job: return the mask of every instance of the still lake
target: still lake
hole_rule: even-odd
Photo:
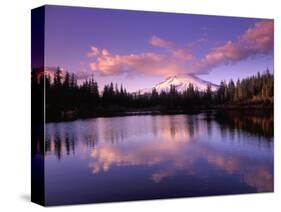
[[[185,197],[264,192],[273,192],[273,117],[272,112],[266,113],[214,112],[185,115],[151,115],[85,119],[68,122],[48,123],[46,127],[45,160],[45,196],[47,205],[67,204],[148,199],[175,197]]]

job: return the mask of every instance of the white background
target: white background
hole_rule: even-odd
[[[281,153],[280,136],[281,132],[280,123],[281,118],[280,89],[280,75],[281,47],[280,43],[281,7],[278,0],[197,0],[80,0],[51,0],[47,1],[33,0],[10,0],[1,2],[0,13],[0,50],[1,54],[0,61],[0,164],[0,211],[20,211],[46,210],[42,207],[29,202],[30,194],[30,10],[44,4],[51,4],[115,8],[189,13],[269,18],[275,18],[275,126],[275,193],[267,194],[242,195],[230,196],[179,199],[100,204],[95,204],[72,206],[52,207],[48,210],[89,211],[123,211],[153,211],[157,210],[166,211],[225,211],[229,212],[248,211],[281,211],[281,190],[280,157]]]

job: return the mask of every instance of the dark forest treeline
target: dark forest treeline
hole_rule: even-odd
[[[62,77],[62,71],[58,68],[52,80],[50,76],[32,77],[32,85],[34,90],[38,86],[42,86],[45,79],[46,95],[46,115],[47,121],[83,117],[110,115],[117,113],[152,110],[163,111],[183,111],[193,109],[220,107],[273,107],[273,75],[268,70],[261,74],[259,74],[235,82],[231,79],[228,84],[224,81],[221,82],[218,90],[214,92],[211,91],[211,86],[207,87],[206,91],[200,91],[191,84],[185,91],[181,93],[177,91],[175,86],[171,86],[168,92],[162,91],[159,94],[155,89],[150,93],[144,94],[127,92],[125,88],[116,84],[111,83],[100,90],[98,84],[93,78],[85,80],[81,85],[78,85],[76,75],[66,72],[64,77]]]
[[[210,117],[209,121],[213,120],[213,119],[218,122],[222,132],[228,130],[237,130],[237,132],[241,131],[250,133],[250,134],[261,137],[272,138],[273,136],[274,124],[273,120],[274,122],[273,114],[271,110],[254,110],[250,109],[252,110],[233,110],[223,111],[225,112],[218,111],[213,113],[214,117]]]

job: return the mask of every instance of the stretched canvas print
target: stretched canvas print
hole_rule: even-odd
[[[154,199],[273,192],[274,183],[273,166],[273,122],[274,24],[272,19],[247,18],[137,11],[58,6],[44,6],[32,10],[32,182],[32,201],[47,206],[69,204],[91,203]]]

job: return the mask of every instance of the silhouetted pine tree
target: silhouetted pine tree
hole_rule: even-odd
[[[118,84],[111,83],[105,86],[100,93],[98,84],[93,77],[85,80],[78,86],[76,75],[65,72],[63,75],[59,66],[54,73],[53,81],[49,75],[38,78],[32,75],[32,87],[36,89],[45,84],[46,90],[46,111],[48,119],[59,119],[69,113],[75,113],[82,116],[87,116],[114,111],[125,111],[128,109],[144,109],[155,106],[162,109],[174,110],[181,109],[186,110],[191,108],[210,107],[214,105],[250,105],[273,105],[273,75],[267,70],[263,73],[243,79],[238,79],[235,84],[232,79],[227,83],[222,80],[218,89],[219,90],[212,92],[210,83],[205,91],[200,91],[190,83],[184,92],[178,92],[175,86],[171,85],[169,91],[161,91],[159,94],[155,88],[149,93],[145,94],[137,93],[128,93],[122,83],[119,88]]]

